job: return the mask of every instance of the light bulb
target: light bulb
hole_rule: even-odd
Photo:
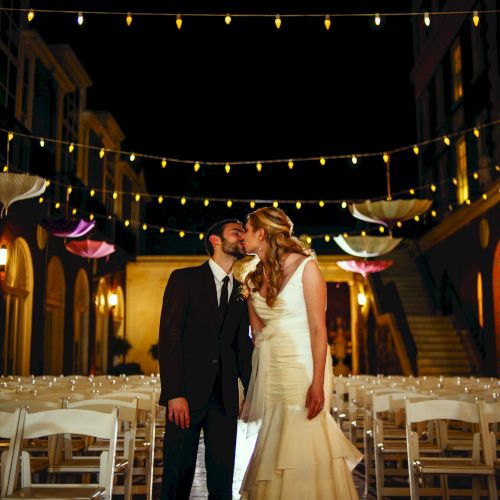
[[[112,196],[114,200],[116,200],[118,196],[118,193],[115,191]]]
[[[290,161],[289,159],[288,166],[290,170],[293,169],[294,165],[294,163],[291,159]]]
[[[162,204],[164,199],[163,196],[160,195],[158,198],[158,203],[161,204]]]
[[[366,231],[363,230],[361,233],[361,236],[365,237],[366,235]]]
[[[94,219],[94,214],[91,213],[89,216],[90,221],[93,221]]]
[[[431,23],[430,16],[428,12],[425,12],[424,15],[424,22],[427,27],[429,27]]]
[[[35,13],[34,9],[31,8],[28,13],[27,16],[28,22],[30,22],[34,19],[35,15]]]
[[[55,207],[57,209],[61,208],[60,207],[60,203],[58,202],[56,202]]]
[[[327,15],[325,17],[324,23],[326,30],[328,30],[330,29],[331,23],[330,17],[331,16]]]
[[[68,186],[67,190],[67,194],[69,195],[72,193],[72,189],[73,190],[71,186]]]
[[[14,136],[15,135],[11,132],[8,132],[8,140],[9,142],[13,140]]]
[[[273,207],[276,208],[278,208],[279,204],[277,201],[274,201],[273,203]]]
[[[68,148],[69,153],[71,154],[74,150],[75,147],[73,143],[71,143]]]
[[[409,194],[414,195],[415,194],[415,190],[412,188],[409,190]]]
[[[261,172],[262,170],[262,165],[259,161],[256,165],[256,168],[258,172]]]
[[[132,14],[129,12],[128,11],[126,18],[126,22],[127,26],[130,26],[132,23],[133,17],[132,19]]]
[[[144,223],[142,226],[142,228],[145,232],[146,231],[148,227],[147,224]]]
[[[165,168],[167,165],[167,160],[164,158],[161,163],[162,168]]]
[[[346,239],[349,237],[348,233],[343,233],[343,238]]]
[[[324,157],[321,157],[320,160],[320,164],[321,166],[325,166],[326,162],[326,161]]]
[[[375,16],[374,21],[376,26],[380,26],[381,22],[380,14],[376,13]]]
[[[451,142],[449,137],[445,136],[443,139],[443,142],[448,146],[449,146]]]
[[[358,162],[358,160],[356,156],[354,154],[351,159],[353,165],[356,165]]]
[[[300,201],[297,201],[296,204],[296,208],[299,209],[300,209],[302,205]]]
[[[229,25],[231,22],[231,17],[228,13],[225,17],[225,21],[226,25]]]
[[[341,203],[341,206],[344,210],[347,206],[347,203],[348,202],[344,201]]]
[[[434,217],[436,217],[437,213],[435,210],[432,210],[431,212],[431,216]]]
[[[479,23],[480,20],[478,11],[477,10],[473,12],[473,18],[472,16],[473,23],[476,28],[478,27]]]
[[[379,232],[383,234],[385,231],[385,227],[383,226],[379,226]]]
[[[253,208],[251,209],[255,208],[255,201],[251,200],[253,201],[250,201],[250,208]]]
[[[133,152],[130,156],[130,161],[133,162],[135,161],[135,157],[136,158],[134,153]]]
[[[227,207],[230,208],[232,207],[233,202],[231,200],[227,200]]]
[[[325,235],[324,238],[326,243],[330,242],[331,238],[330,235]]]
[[[485,192],[482,196],[483,199],[486,200],[487,200],[488,197],[486,193]]]
[[[42,197],[39,198],[39,203],[42,204],[44,200],[44,198]]]
[[[186,199],[185,197],[182,197],[180,201],[181,203],[181,205],[185,205],[187,200]]]
[[[160,233],[162,233],[162,235],[165,231],[164,227],[161,227],[160,229]]]
[[[281,23],[281,19],[279,14],[277,14],[275,18],[275,24],[277,29],[280,29]]]
[[[76,215],[77,211],[77,210],[75,207],[72,211],[72,215]]]
[[[209,204],[210,203],[208,199],[205,199],[204,201],[204,205],[206,208]]]
[[[198,172],[200,169],[200,164],[199,162],[195,162],[194,167],[194,172]]]
[[[384,163],[388,163],[390,158],[390,157],[388,153],[384,153],[383,158]]]
[[[177,14],[176,19],[176,25],[179,30],[180,30],[182,26],[182,22],[183,22],[180,14]]]
[[[398,228],[401,228],[402,227],[402,223],[401,221],[397,221],[396,225],[397,225]]]
[[[417,214],[414,218],[415,221],[418,222],[419,222],[420,218]]]
[[[229,163],[226,163],[225,168],[226,173],[229,174],[231,169],[231,167]]]
[[[184,238],[185,234],[185,233],[184,231],[180,231],[179,234],[180,238]]]
[[[140,194],[136,194],[135,197],[135,201],[138,202],[140,201]]]
[[[474,132],[474,136],[477,138],[481,137],[480,136],[480,132],[479,129],[475,128],[473,134]]]
[[[44,148],[45,144],[45,142],[43,138],[41,139],[40,140],[40,147]]]
[[[130,222],[127,218],[124,223],[125,227],[128,227],[130,224]]]
[[[104,157],[105,153],[104,147],[103,149],[102,147],[99,153],[99,157],[102,159]]]
[[[77,22],[79,26],[82,26],[84,22],[83,12],[81,10],[79,13],[78,11]]]
[[[93,188],[90,192],[90,196],[93,197],[94,197],[95,193],[95,191]]]
[[[325,204],[323,200],[320,200],[319,203],[319,207],[322,208],[326,205]]]
[[[49,181],[48,179],[46,182],[46,187],[49,187],[51,183],[50,179]]]
[[[312,243],[312,239],[309,235],[306,239],[307,244],[311,245],[310,244]]]
[[[436,190],[437,188],[435,184],[432,184],[431,186],[431,190],[432,192],[436,192]]]
[[[413,148],[413,151],[415,155],[418,155],[419,153],[419,148],[416,144]]]

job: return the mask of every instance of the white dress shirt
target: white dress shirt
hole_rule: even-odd
[[[213,259],[210,259],[209,262],[210,267],[214,276],[217,294],[217,302],[219,305],[220,301],[221,292],[223,284],[223,279],[227,276],[229,277],[228,290],[228,301],[231,295],[233,287],[233,273],[227,274],[226,273],[223,268],[216,263]]]

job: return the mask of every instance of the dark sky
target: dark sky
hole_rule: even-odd
[[[324,29],[323,18],[284,18],[280,31],[275,28],[273,18],[234,18],[230,26],[224,24],[223,13],[278,13],[373,12],[373,1],[331,1],[326,8],[321,2],[261,2],[201,2],[115,1],[77,2],[33,0],[33,8],[89,8],[103,10],[221,13],[221,17],[185,18],[180,32],[173,18],[135,16],[130,29],[122,16],[87,16],[85,27],[79,28],[71,15],[37,15],[31,26],[40,31],[48,43],[70,43],[94,83],[88,94],[88,108],[111,111],[127,137],[122,149],[188,160],[215,161],[261,160],[265,166],[259,175],[254,166],[234,167],[230,175],[225,174],[222,167],[205,166],[195,175],[190,167],[173,164],[163,171],[157,162],[142,161],[151,193],[209,197],[248,198],[317,199],[378,197],[385,194],[385,168],[380,158],[361,161],[355,168],[346,160],[331,161],[323,168],[316,162],[296,163],[293,172],[285,165],[266,165],[264,160],[381,151],[413,143],[416,135],[413,89],[409,75],[413,60],[410,16],[385,18],[383,27],[375,30],[372,18],[334,18],[329,32]],[[182,214],[165,204],[161,212],[156,207],[147,214],[151,222],[166,218],[174,224],[193,224],[204,213],[209,218],[248,212],[248,205],[234,205],[231,211],[214,204],[208,209],[192,204],[189,213]],[[298,224],[323,226],[348,224],[348,219],[332,206],[329,211],[303,208],[301,212],[282,206]],[[416,178],[416,161],[407,153],[393,157],[393,190],[412,188]],[[380,12],[410,10],[411,1],[377,1]]]

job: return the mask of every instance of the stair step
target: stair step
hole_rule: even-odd
[[[418,367],[428,366],[429,367],[454,367],[458,366],[463,367],[468,367],[467,361],[463,359],[452,360],[448,359],[418,359],[417,362]]]

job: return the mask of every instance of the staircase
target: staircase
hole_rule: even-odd
[[[467,355],[453,325],[453,317],[438,315],[433,308],[421,274],[408,248],[403,242],[399,247],[387,256],[394,261],[393,266],[379,274],[384,285],[394,280],[406,314],[409,327],[418,350],[417,367],[419,376],[428,375],[462,376],[471,374],[471,369]]]

